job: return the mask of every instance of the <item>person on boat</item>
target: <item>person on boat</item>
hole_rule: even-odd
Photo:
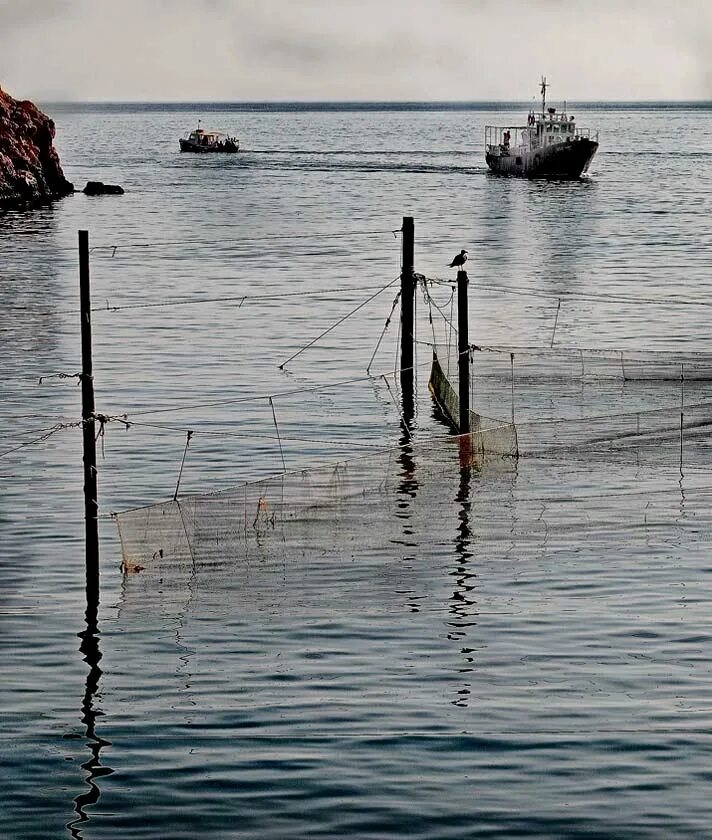
[[[509,148],[511,135],[509,130],[504,131],[503,139],[503,143],[505,147],[505,148]]]

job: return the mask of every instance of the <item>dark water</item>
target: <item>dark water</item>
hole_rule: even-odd
[[[4,359],[0,409],[1,835],[12,838],[493,837],[704,837],[709,833],[710,695],[709,454],[702,435],[681,462],[666,449],[628,457],[526,459],[463,476],[446,470],[433,484],[426,457],[416,458],[376,509],[367,497],[353,512],[363,520],[362,537],[333,532],[330,550],[306,555],[284,549],[245,569],[226,562],[177,577],[154,570],[123,578],[115,527],[102,518],[101,636],[85,638],[80,435],[76,428],[60,430],[39,444],[16,448],[80,416],[77,380],[45,377],[79,370],[76,230],[90,230],[92,254],[97,408],[139,421],[129,430],[110,422],[100,443],[101,514],[173,496],[188,428],[195,430],[181,483],[182,493],[205,491],[395,445],[401,436],[394,377],[363,379],[397,289],[391,287],[285,367],[278,365],[399,274],[398,230],[403,214],[416,216],[416,270],[449,279],[446,263],[461,247],[470,250],[471,336],[477,343],[575,347],[709,352],[712,111],[702,108],[577,108],[577,122],[600,129],[602,145],[586,182],[532,183],[491,178],[483,167],[483,125],[522,118],[505,110],[260,110],[205,109],[205,122],[240,136],[245,151],[235,157],[190,157],[177,153],[177,138],[202,115],[194,109],[57,108],[58,145],[68,178],[121,183],[126,196],[89,199],[80,194],[48,208],[0,217],[0,339]],[[582,417],[706,402],[709,384],[587,384],[549,392],[528,382],[515,393],[516,411],[528,420]],[[416,443],[438,428],[426,389],[429,347],[420,344]],[[371,371],[388,375],[395,365],[396,316]],[[488,395],[488,411],[510,412],[509,382]],[[421,297],[417,337],[428,342],[431,330]],[[206,298],[201,305],[157,307],[154,303]],[[448,285],[431,292],[448,313]]]

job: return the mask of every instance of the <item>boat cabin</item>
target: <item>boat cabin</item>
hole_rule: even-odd
[[[186,135],[185,139],[194,144],[200,146],[214,146],[224,140],[224,135],[217,132],[213,132],[198,128],[190,132]]]

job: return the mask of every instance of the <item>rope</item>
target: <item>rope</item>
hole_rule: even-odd
[[[183,470],[190,441],[193,435],[193,430],[187,430],[186,441],[182,458],[180,468],[173,500],[177,502],[179,489],[181,481]]]
[[[284,472],[286,473],[287,469],[278,425],[273,401],[272,397],[270,395],[269,399],[269,403],[272,410],[272,414],[275,427],[277,434],[277,439],[279,444],[279,448]]]
[[[515,355],[512,351],[510,354],[511,383],[511,409],[512,425],[516,424],[515,423],[515,380],[514,361]]]
[[[106,418],[111,422],[119,422],[129,429],[136,427],[168,432],[185,433],[191,431],[194,436],[249,438],[254,438],[270,440],[277,440],[276,436],[257,432],[235,432],[222,429],[218,430],[199,428],[188,429],[180,426],[156,423],[149,423],[131,420],[126,416]],[[282,441],[301,443],[369,448],[383,449],[382,444],[370,444],[362,441],[344,440],[329,440],[316,438],[291,436],[287,437],[281,436]]]
[[[122,304],[114,306],[107,300],[105,306],[92,308],[93,313],[111,312],[164,307],[195,305],[202,305],[208,303],[230,303],[239,302],[238,309],[245,303],[280,301],[287,298],[320,297],[328,297],[333,296],[337,301],[340,294],[362,292],[382,288],[373,286],[374,287],[357,287],[337,288],[329,290],[306,290],[269,295],[238,295],[211,297],[206,298],[157,301],[133,304]],[[62,314],[74,314],[78,310],[63,310]]]
[[[385,383],[392,401],[399,415],[405,435],[410,439],[411,433],[409,425],[406,421],[399,404],[395,397],[387,378],[385,374],[381,376]]]
[[[487,291],[494,291],[509,294],[538,297],[549,299],[563,299],[598,300],[617,303],[681,306],[712,306],[712,301],[705,299],[675,298],[646,298],[623,294],[586,292],[547,293],[530,287],[504,286],[473,281],[471,286]],[[452,281],[445,278],[436,278],[426,277],[431,284],[452,286]]]
[[[553,348],[555,337],[561,305],[561,300],[559,297],[558,301],[553,330],[551,340],[550,347]]]
[[[316,343],[346,320],[357,312],[400,279],[398,276],[377,291],[344,316],[337,321],[280,365],[279,368],[281,370],[298,356]]]
[[[292,234],[287,233],[273,234],[266,234],[258,236],[228,237],[217,239],[201,239],[161,240],[146,242],[127,242],[115,244],[99,244],[91,247],[90,252],[109,250],[115,253],[119,249],[139,249],[159,247],[170,247],[184,245],[219,245],[249,243],[254,242],[333,238],[347,238],[353,236],[384,236],[394,232],[385,230],[356,230],[352,231],[338,231],[314,233]],[[77,252],[77,245],[72,246],[60,246],[53,249],[54,251]]]
[[[395,354],[393,370],[394,372],[394,378],[397,385],[399,381],[399,354],[401,341],[402,317],[402,305],[401,308],[401,312],[398,320],[397,335],[395,346]]]
[[[184,410],[222,406],[248,402],[262,402],[269,398],[270,394],[260,394],[247,397],[241,397],[198,403],[189,403],[163,408],[141,410],[137,411],[117,412],[115,416],[145,416],[162,413],[176,412]],[[317,392],[380,379],[383,374],[373,374],[328,384],[288,390],[271,394],[274,397],[287,397],[295,395]],[[392,374],[399,369],[386,372]]]
[[[451,294],[449,299],[445,305],[450,307],[450,316],[447,315],[430,294],[428,290],[424,286],[424,293],[427,297],[428,302],[432,304],[440,314],[445,322],[450,328],[450,332],[448,341],[451,342],[452,334],[457,335],[458,331],[453,322],[454,302],[454,296],[455,288],[450,284]]]
[[[399,290],[394,299],[393,304],[375,348],[365,372],[369,373],[374,360],[387,330],[391,322],[392,317],[401,295],[401,291]]]
[[[454,328],[453,321],[454,297],[455,290],[453,286],[452,289],[450,299],[450,320],[446,320],[449,326],[448,345],[448,376],[450,372],[450,354],[449,349],[452,345],[452,338],[453,332],[457,337],[458,331]],[[444,313],[441,313],[445,318]],[[437,304],[435,304],[437,309]]]
[[[38,385],[42,385],[45,380],[54,379],[64,379],[77,378],[77,384],[81,383],[82,372],[70,374],[62,372],[60,373],[44,375],[39,377],[38,381]]]
[[[4,451],[0,452],[0,458],[7,456],[24,448],[46,441],[55,434],[62,430],[83,425],[80,421],[79,423],[62,424],[58,424],[46,431],[38,437],[32,440],[23,443]]]

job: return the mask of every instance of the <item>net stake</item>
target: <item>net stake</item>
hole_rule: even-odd
[[[468,295],[467,295],[469,279],[467,273],[461,269],[457,275],[458,307],[458,367],[459,413],[459,434],[469,434],[470,429],[469,381],[470,379],[469,348]]]
[[[93,380],[89,247],[89,235],[87,230],[78,230],[80,297],[81,349],[82,365],[81,380],[82,398],[83,467],[84,483],[86,588],[87,606],[99,604],[99,552],[95,413],[95,401]]]
[[[401,305],[401,356],[400,373],[404,420],[407,425],[411,422],[414,416],[414,306],[415,288],[414,265],[414,218],[405,216],[403,218],[402,233]]]

